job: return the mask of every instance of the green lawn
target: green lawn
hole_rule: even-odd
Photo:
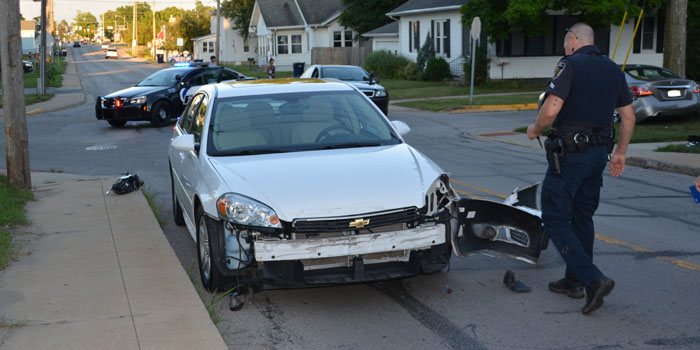
[[[47,94],[43,96],[40,96],[36,94],[27,94],[29,95],[25,95],[25,106],[44,101],[51,99],[54,95],[55,94]],[[3,106],[3,101],[1,97],[0,99],[0,108],[4,107]]]
[[[251,77],[256,77],[259,79],[267,79],[267,75],[265,72],[264,67],[259,68],[253,67],[246,65],[224,65],[225,67],[230,68],[246,76]],[[293,72],[283,72],[278,70],[276,73],[276,78],[293,78]]]
[[[47,87],[62,87],[62,75],[65,71],[66,63],[64,57],[59,57],[57,63],[46,62],[47,72]],[[31,72],[29,73],[24,73],[24,88],[37,88],[37,80],[40,76],[40,73],[38,67]],[[53,75],[54,79],[49,79],[49,75]],[[0,78],[0,88],[2,88],[2,83]],[[37,67],[39,66],[36,63],[35,65]],[[53,65],[53,68],[49,67]],[[23,58],[25,60],[29,59]]]
[[[655,151],[658,152],[672,152],[687,153],[691,153],[700,154],[700,146],[689,146],[681,144],[672,144],[674,145],[669,145],[657,148]]]
[[[425,100],[403,102],[397,103],[397,105],[412,108],[433,111],[438,111],[460,107],[467,106],[469,105],[469,98],[453,98],[449,99]],[[538,95],[540,94],[524,94],[520,95],[486,96],[474,96],[472,105],[495,105],[514,104],[537,103]]]
[[[631,143],[666,142],[675,141],[683,141],[688,139],[689,134],[697,135],[700,134],[700,116],[694,115],[685,115],[687,116],[667,117],[651,120],[636,124],[634,130]],[[526,133],[526,127],[521,127],[514,130],[516,132]],[[680,148],[669,147],[667,151],[678,152],[680,151],[670,149],[682,149]],[[619,139],[619,124],[616,124],[616,133]]]
[[[33,199],[33,195],[31,192],[22,190],[10,184],[6,175],[0,175],[0,270],[5,268],[13,255],[14,249],[12,242],[12,236],[10,232],[7,228],[13,225],[19,225],[27,223],[25,207],[26,202]]]
[[[393,79],[380,80],[380,84],[386,88],[389,93],[391,100],[414,98],[448,96],[469,95],[471,88],[467,85],[456,84],[453,82],[437,82],[417,81]],[[544,86],[526,84],[524,81],[515,80],[513,81],[493,81],[479,87],[474,87],[474,94],[504,93],[509,92],[540,92],[544,90]]]

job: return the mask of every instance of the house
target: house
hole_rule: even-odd
[[[386,15],[398,21],[398,34],[399,54],[415,61],[418,51],[431,33],[437,56],[443,57],[450,65],[453,75],[463,75],[464,56],[469,56],[471,44],[470,28],[461,24],[460,9],[468,0],[409,0]],[[579,21],[575,15],[567,15],[562,11],[549,11],[548,15],[551,29],[546,35],[529,35],[513,31],[508,38],[498,40],[494,43],[488,42],[488,54],[490,61],[489,77],[493,79],[534,78],[550,78],[558,61],[563,55],[564,29]],[[659,17],[656,11],[651,11],[643,19],[627,62],[631,64],[649,64],[661,66],[663,61],[663,48],[664,28],[663,17]],[[596,44],[603,54],[612,58],[620,26],[612,25],[608,28],[595,28]],[[632,40],[636,19],[631,19],[624,26],[614,61],[620,64],[624,62],[627,50]],[[486,42],[486,33],[482,33],[481,42]],[[378,38],[372,35],[374,45]]]
[[[23,20],[20,24],[20,32],[22,48],[22,53],[25,54],[38,52],[38,41],[40,38],[37,39],[36,35],[37,33],[36,27],[37,27],[36,21],[32,20]]]
[[[468,0],[409,0],[385,15],[397,20],[398,24],[399,48],[399,53],[409,59],[416,60],[418,52],[429,36],[433,40],[436,56],[444,58],[449,64],[453,75],[463,75],[464,56],[468,55],[470,46],[470,39],[469,28],[462,25],[460,9]]]
[[[312,53],[319,48],[353,48],[363,44],[363,40],[357,40],[358,33],[341,25],[338,20],[343,8],[342,0],[256,0],[250,24],[250,32],[255,34],[257,38],[257,55],[260,66],[271,58],[275,58],[275,64],[279,70],[291,70],[293,63],[302,62],[308,65],[312,63]]]
[[[399,21],[394,21],[392,22],[363,34],[360,36],[371,39],[372,45],[372,51],[386,50],[396,54],[400,51],[399,40]]]
[[[246,39],[235,29],[231,20],[222,16],[221,19],[221,33],[220,40],[222,49],[218,61],[222,63],[233,64],[242,64],[247,63],[249,59],[257,59],[256,47],[258,41],[253,37]],[[194,59],[201,59],[207,63],[211,56],[217,55],[215,50],[217,26],[217,17],[215,13],[211,16],[210,25],[210,34],[193,38],[193,55]]]

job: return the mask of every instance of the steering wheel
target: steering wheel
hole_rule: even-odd
[[[347,132],[349,134],[354,134],[354,133],[351,129],[346,126],[342,125],[332,125],[322,130],[316,138],[314,143],[318,143],[323,139],[328,137],[330,132],[337,129],[343,130]]]

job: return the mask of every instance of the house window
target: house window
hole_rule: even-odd
[[[654,17],[645,17],[643,22],[642,31],[642,49],[653,49],[654,25]]]
[[[450,44],[449,39],[450,27],[450,19],[444,20],[436,20],[431,22],[434,44],[436,54],[443,54],[450,58]]]
[[[202,43],[202,52],[208,52],[208,47],[207,49],[208,44],[209,43],[205,41],[203,42]]]
[[[342,47],[342,32],[340,31],[334,31],[333,34],[333,47]]]
[[[353,38],[352,31],[346,30],[344,33],[345,38],[344,39],[345,47],[352,47],[353,42]]]
[[[208,52],[214,52],[214,42],[209,42],[208,47]]]
[[[288,36],[286,35],[279,35],[277,38],[277,53],[280,54],[287,54],[289,53],[288,42]]]
[[[249,43],[248,39],[244,39],[244,44],[243,51],[245,52],[249,52]]]
[[[420,30],[420,26],[418,21],[411,23],[413,24],[412,31],[413,47],[417,50],[419,50],[420,46],[420,39],[419,35]]]
[[[441,46],[443,32],[442,31],[442,25],[445,21],[434,21],[433,24],[433,32],[434,46],[436,54],[438,54],[442,53]]]
[[[292,53],[301,53],[302,51],[302,36],[300,35],[292,35],[291,38],[292,49]]]

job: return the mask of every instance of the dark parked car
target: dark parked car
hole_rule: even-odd
[[[626,79],[634,98],[633,105],[636,118],[638,122],[651,117],[679,115],[693,113],[700,113],[700,89],[695,81],[685,79],[672,72],[660,67],[648,65],[627,65],[624,70]]]
[[[32,62],[28,61],[22,61],[23,67],[23,69],[25,73],[29,73],[33,71],[33,66]]]
[[[74,41],[73,43],[73,47],[81,47],[81,43],[78,41]]]
[[[388,115],[388,105],[389,97],[384,87],[378,84],[379,80],[374,78],[373,74],[368,74],[362,67],[347,65],[311,65],[299,78],[315,78],[322,79],[327,78],[336,79],[347,82],[355,86],[375,103],[382,111],[386,115]]]
[[[98,96],[95,105],[96,116],[97,120],[106,120],[111,126],[120,127],[125,125],[127,121],[150,121],[155,127],[162,127],[168,125],[171,119],[180,115],[184,107],[184,99],[189,89],[195,89],[203,85],[225,81],[248,80],[252,79],[228,68],[199,66],[201,67],[178,67],[161,70],[151,75],[135,86],[112,93],[106,96]]]

